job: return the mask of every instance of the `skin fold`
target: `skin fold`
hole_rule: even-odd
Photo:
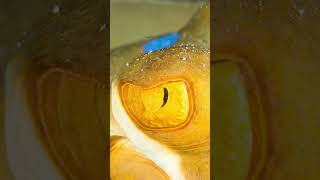
[[[214,88],[210,90],[213,104],[211,108],[213,143],[213,170],[215,179],[243,179],[317,179],[319,175],[317,170],[319,147],[315,140],[318,135],[319,124],[317,120],[320,115],[317,110],[318,89],[318,59],[317,43],[319,39],[319,29],[317,21],[319,14],[317,7],[320,5],[315,1],[272,1],[268,2],[260,1],[215,1],[212,5],[214,26],[211,31],[214,35],[213,40],[211,70],[211,82]],[[123,64],[127,63],[130,52],[135,56],[139,56],[139,46],[142,42],[126,47],[129,51],[123,54]],[[197,34],[202,26],[192,27],[191,22],[181,33],[185,30]],[[197,42],[193,37],[198,37],[191,35],[182,40]],[[118,49],[114,51],[115,55],[123,50]],[[201,22],[193,22],[201,25]],[[183,44],[188,42],[179,41]]]
[[[184,47],[170,49],[144,56],[141,60],[137,61],[122,74],[117,82],[113,83],[112,98],[114,98],[112,102],[112,112],[116,120],[125,133],[127,138],[141,151],[169,174],[170,178],[175,179],[185,179],[209,178],[209,162],[210,158],[209,153],[210,138],[209,113],[209,100],[207,96],[209,93],[209,87],[205,85],[209,82],[209,55],[207,51],[194,48],[185,49]],[[149,87],[160,82],[167,81],[168,79],[172,80],[177,79],[186,79],[190,86],[195,110],[193,111],[188,124],[180,128],[165,130],[153,129],[147,130],[139,128],[132,118],[125,111],[121,102],[119,92],[116,88],[127,82],[144,87]],[[188,56],[189,60],[181,60],[183,56]],[[203,87],[202,93],[194,90]],[[161,60],[155,62],[156,57],[161,57]],[[170,169],[175,169],[175,172],[171,172]],[[195,65],[199,68],[192,69]],[[164,160],[172,156],[172,159]],[[141,72],[141,68],[146,70]]]
[[[209,52],[210,24],[209,19],[210,15],[209,4],[202,7],[179,33],[181,38],[174,47],[149,54],[143,55],[143,45],[146,41],[139,42],[126,46],[112,50],[111,55],[111,104],[110,135],[111,139],[119,136],[127,139],[144,159],[146,165],[136,166],[131,170],[140,172],[140,168],[146,168],[154,163],[159,172],[165,172],[170,179],[210,179],[210,120],[209,116],[210,112],[209,97],[210,88],[209,79],[210,56]],[[138,122],[127,111],[121,92],[122,85],[128,82],[133,85],[145,88],[150,88],[162,83],[182,79],[189,83],[188,87],[191,91],[190,96],[194,102],[192,102],[194,108],[187,124],[182,127],[167,130],[155,129],[145,129],[139,126]],[[111,168],[111,174],[126,173],[121,169]],[[120,151],[128,151],[121,146],[117,147],[117,143],[112,143],[111,148],[113,146]],[[117,159],[112,158],[113,154],[112,152],[110,164],[118,164]],[[130,166],[131,163],[127,161],[123,166]],[[131,156],[129,152],[122,156]],[[152,179],[157,179],[157,175]]]
[[[147,157],[143,156],[139,151],[138,153],[131,143],[125,138],[113,136],[110,143],[111,143],[110,156],[111,158],[110,163],[110,171],[115,173],[111,173],[111,179],[122,179],[126,180],[137,179],[154,179],[154,178],[163,180],[167,180],[170,178],[151,161]],[[147,169],[149,173],[145,173]]]

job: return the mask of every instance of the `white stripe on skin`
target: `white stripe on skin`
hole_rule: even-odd
[[[183,180],[185,179],[182,173],[180,165],[180,157],[172,151],[171,151],[163,145],[157,142],[150,138],[139,130],[134,124],[129,116],[125,110],[121,101],[116,81],[112,85],[112,111],[113,115],[127,136],[138,150],[146,156],[164,170],[172,180]]]

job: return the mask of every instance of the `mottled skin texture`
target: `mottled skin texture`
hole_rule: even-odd
[[[162,132],[158,130],[141,130],[150,137],[180,154],[183,160],[185,155],[186,165],[189,169],[184,172],[189,173],[195,177],[187,176],[185,177],[191,179],[199,177],[196,175],[192,174],[192,170],[199,169],[204,165],[189,164],[191,162],[197,162],[201,164],[207,164],[207,169],[203,171],[209,172],[208,168],[210,139],[209,112],[209,101],[208,97],[209,93],[209,88],[208,84],[209,80],[209,56],[208,52],[189,47],[188,49],[182,48],[174,48],[151,54],[144,57],[137,63],[133,62],[120,76],[120,85],[125,82],[129,82],[133,84],[145,87],[170,80],[180,79],[184,79],[190,84],[194,109],[190,118],[188,125],[175,130],[169,130],[165,132]],[[188,55],[186,60],[180,60],[187,55]],[[209,178],[208,174],[201,178]],[[202,92],[196,90],[202,87]],[[156,58],[161,58],[161,60],[156,61]],[[195,165],[194,169],[189,166]],[[204,154],[201,159],[200,157],[203,153]],[[142,72],[139,70],[144,69]]]
[[[165,132],[154,130],[147,130],[139,129],[142,133],[147,135],[146,139],[155,141],[160,144],[165,146],[165,148],[177,154],[181,160],[181,171],[185,179],[210,179],[210,141],[209,94],[210,90],[209,77],[209,38],[210,34],[209,27],[209,6],[204,6],[180,32],[182,39],[173,48],[167,49],[152,53],[149,55],[143,55],[142,47],[145,42],[140,42],[117,49],[113,50],[111,54],[111,82],[117,82],[121,88],[121,84],[129,82],[142,87],[148,87],[158,83],[176,79],[185,79],[191,86],[192,97],[194,100],[195,111],[188,125],[178,129]],[[125,130],[118,124],[113,113],[110,124],[111,136],[118,136],[127,137],[129,141],[133,140],[133,147],[139,149],[142,155],[145,154],[145,158],[164,158],[166,157],[153,157],[145,151],[144,147],[139,147],[139,140],[135,141],[133,137]],[[113,169],[110,174],[117,174],[117,169]],[[131,166],[128,162],[122,167]],[[137,171],[142,167],[136,166]],[[184,56],[187,60],[182,60]],[[116,97],[111,96],[111,100]],[[143,173],[140,178],[144,178]],[[161,169],[158,165],[159,172]],[[202,91],[197,90],[202,89]]]
[[[319,179],[318,165],[320,161],[319,156],[320,147],[316,140],[319,135],[320,124],[318,120],[320,116],[318,103],[319,97],[319,59],[320,55],[318,50],[318,46],[320,38],[318,22],[319,16],[319,3],[315,1],[267,1],[214,1],[212,5],[213,15],[212,22],[214,27],[211,31],[213,35],[213,61],[227,59],[245,66],[245,70],[241,76],[251,79],[244,89],[251,89],[251,94],[258,94],[260,106],[250,106],[250,111],[260,115],[250,119],[252,126],[252,131],[242,133],[253,133],[252,139],[252,153],[249,158],[250,163],[241,173],[241,177],[234,175],[237,170],[222,170],[229,165],[215,160],[212,161],[222,168],[214,175],[221,179],[279,179]],[[130,46],[135,57],[139,54],[135,46]],[[125,55],[123,61],[125,63],[129,56]],[[259,127],[253,124],[260,120]],[[245,160],[238,165],[243,167]],[[235,176],[224,176],[231,173]],[[246,145],[240,144],[239,148]],[[219,121],[224,119],[215,119]]]

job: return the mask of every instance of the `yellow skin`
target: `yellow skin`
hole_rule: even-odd
[[[158,166],[151,161],[146,157],[139,152],[137,152],[133,145],[125,138],[118,137],[114,136],[115,137],[111,138],[110,161],[111,162],[110,171],[113,172],[111,177],[114,179],[130,180],[139,179],[154,179],[165,180],[169,179],[165,172],[158,168]]]
[[[171,178],[182,179],[195,179],[200,178],[209,179],[210,143],[210,122],[209,106],[210,102],[208,97],[210,90],[209,83],[209,55],[207,51],[190,47],[186,49],[183,47],[164,50],[146,55],[138,61],[135,60],[136,64],[132,64],[120,75],[118,81],[113,82],[112,97],[112,113],[120,127],[125,132],[126,136],[134,145],[138,149],[145,155],[165,170]],[[178,103],[162,113],[167,113],[173,116],[166,116],[166,123],[169,123],[169,128],[165,128],[167,125],[155,120],[157,126],[150,128],[146,128],[139,126],[140,119],[138,120],[129,114],[126,110],[130,104],[126,103],[127,97],[123,97],[120,90],[123,84],[128,82],[136,86],[145,87],[151,87],[160,83],[165,83],[169,90],[169,98],[168,105]],[[170,121],[175,120],[175,113],[180,110],[180,104],[186,101],[176,100],[173,91],[178,88],[180,84],[175,84],[171,87],[167,81],[184,80],[189,84],[186,88],[188,90],[190,107],[189,110],[189,115],[184,122],[173,122],[172,127]],[[168,153],[169,157],[174,156],[178,158],[177,170],[182,172],[175,172],[182,174],[182,177],[175,177],[172,172],[168,172],[167,166],[171,166],[165,162],[161,162],[161,158],[165,159]],[[158,96],[152,96],[148,98],[154,98],[154,103],[157,103]],[[181,60],[185,55],[189,55],[187,60]],[[163,156],[159,156],[158,151],[164,151],[167,153],[159,153]],[[169,160],[169,163],[174,163],[174,158]],[[143,135],[137,135],[136,130]],[[142,114],[138,114],[138,118],[141,118]],[[196,91],[202,87],[202,91]],[[134,97],[140,94],[133,94]],[[134,122],[129,127],[130,122]],[[124,107],[122,111],[118,110]],[[153,143],[157,145],[149,145]],[[111,170],[111,177],[113,173]]]
[[[111,72],[111,110],[110,137],[119,136],[126,138],[140,154],[139,156],[145,157],[144,164],[155,164],[159,171],[166,173],[170,179],[210,179],[210,103],[209,99],[210,88],[209,69],[210,65],[209,42],[210,33],[209,28],[209,5],[200,9],[190,22],[179,32],[182,38],[174,47],[149,54],[143,56],[142,47],[145,42],[141,42],[113,50],[111,54]],[[168,110],[158,109],[162,103],[162,90],[165,86],[169,89]],[[134,171],[140,172],[140,168],[147,168],[143,166],[136,166],[127,176],[136,179],[144,179],[145,174],[140,174],[139,178]],[[119,176],[121,169],[111,168],[111,179],[121,179],[123,175]],[[181,87],[181,83],[186,83],[187,97],[182,97]],[[122,145],[111,150],[111,156],[116,156],[115,150],[121,151]],[[126,161],[121,168],[132,167],[131,162]],[[111,157],[110,166],[115,166],[119,163]],[[178,91],[179,97],[174,96],[174,91]],[[117,140],[113,141],[112,146],[117,146]],[[180,112],[180,118],[176,118],[177,112]],[[127,156],[133,156],[129,149]],[[179,82],[172,86],[171,82]],[[143,111],[143,105],[148,109]],[[153,113],[147,113],[150,108]],[[188,118],[182,115],[188,113]],[[157,179],[157,173],[152,178]],[[185,108],[186,103],[189,107]]]
[[[316,101],[319,97],[318,78],[318,54],[317,46],[319,38],[318,13],[316,8],[320,5],[315,1],[294,4],[288,1],[274,1],[258,3],[243,1],[215,1],[213,8],[214,19],[213,60],[211,64],[211,81],[214,85],[211,91],[213,105],[211,111],[213,127],[213,154],[217,156],[213,160],[214,178],[227,180],[240,179],[316,179],[320,176],[318,171],[319,157],[319,146],[315,139],[319,136],[318,130],[320,126],[318,119],[320,115]],[[225,105],[231,104],[234,106],[229,107]],[[229,86],[234,83],[237,86]]]

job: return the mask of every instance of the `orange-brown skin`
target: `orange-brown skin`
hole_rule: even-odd
[[[142,179],[149,180],[147,179],[162,180],[169,180],[169,178],[163,170],[162,170],[155,164],[146,157],[139,152],[137,152],[133,145],[125,138],[115,136],[110,139],[111,143],[110,150],[110,176],[112,180],[129,180]]]
[[[149,130],[142,128],[139,129],[150,138],[163,145],[177,154],[181,159],[181,170],[186,179],[210,179],[210,102],[209,98],[210,90],[210,81],[209,70],[210,64],[209,41],[210,32],[209,29],[209,6],[203,6],[187,26],[180,31],[182,38],[175,47],[144,55],[141,48],[144,42],[141,42],[114,50],[111,55],[111,65],[118,65],[113,69],[111,69],[111,81],[118,81],[120,90],[123,84],[128,83],[147,88],[172,80],[183,80],[187,82],[193,106],[192,111],[187,124],[178,128],[163,130]],[[121,130],[113,115],[111,122],[115,128],[113,135],[126,135]],[[135,127],[139,127],[138,122]],[[128,137],[129,142],[131,137]]]
[[[129,83],[145,87],[153,86],[153,85],[170,80],[183,79],[189,84],[190,99],[191,97],[194,108],[193,108],[187,124],[185,126],[174,129],[170,129],[165,131],[160,131],[156,129],[152,130],[148,130],[141,128],[141,131],[158,142],[165,145],[179,154],[183,160],[182,165],[187,179],[195,179],[200,178],[209,179],[210,159],[210,101],[208,97],[210,92],[209,79],[209,67],[210,57],[208,51],[191,47],[178,47],[170,49],[164,50],[140,57],[131,63],[119,77],[120,86],[124,83]]]

